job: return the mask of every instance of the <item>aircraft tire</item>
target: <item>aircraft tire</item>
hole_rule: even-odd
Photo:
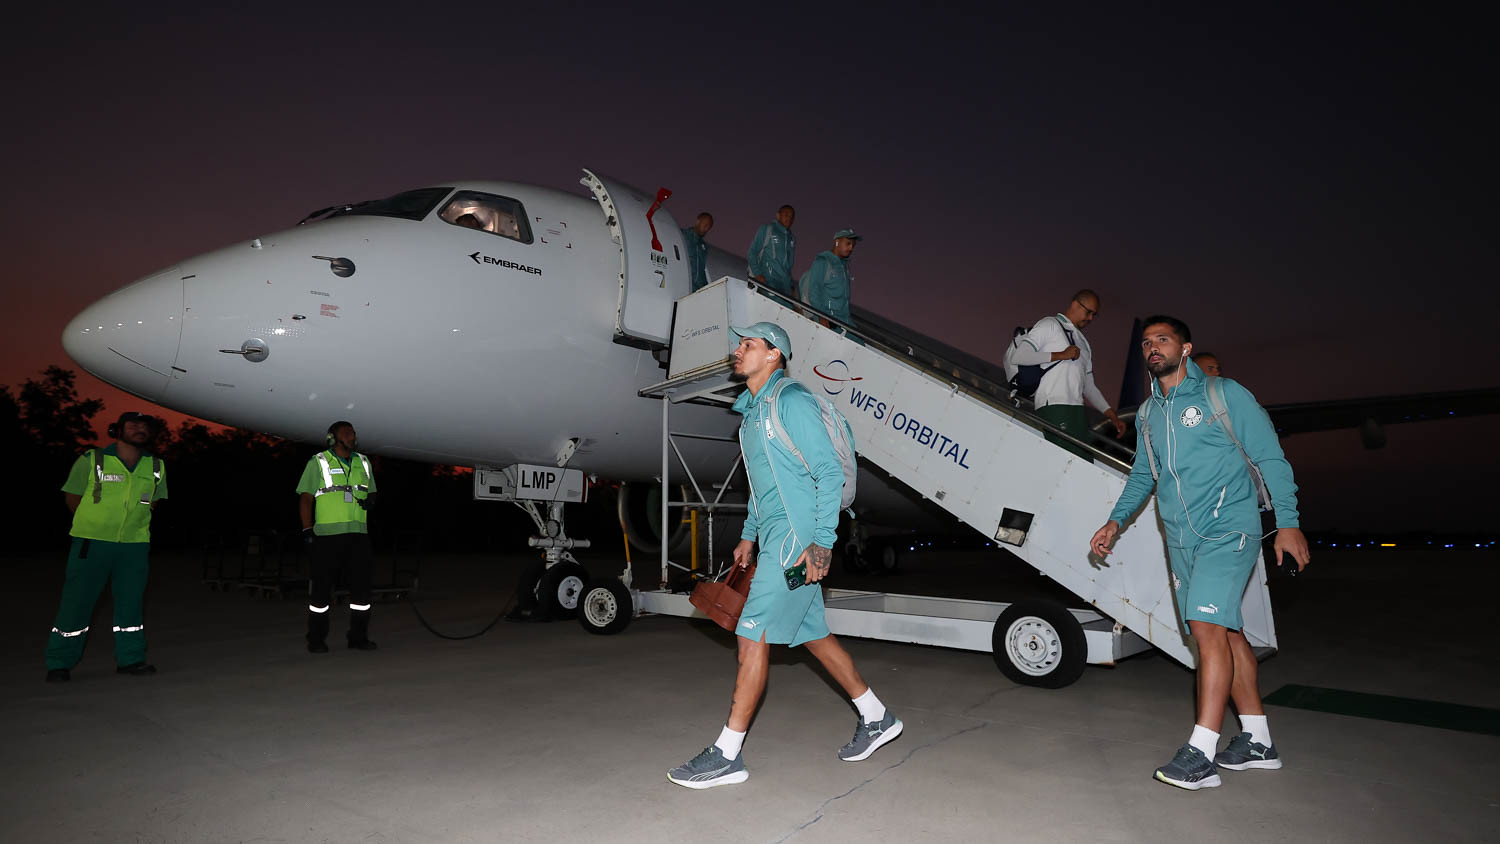
[[[515,594],[515,606],[518,611],[529,613],[538,607],[538,590],[539,582],[546,570],[545,562],[537,561],[526,566],[518,579]]]
[[[868,565],[861,555],[860,550],[852,541],[844,545],[841,557],[842,570],[845,574],[860,575],[867,573]]]
[[[623,631],[633,616],[633,607],[630,592],[618,578],[606,578],[587,585],[579,597],[577,615],[580,625],[591,634],[608,635]]]
[[[878,545],[878,554],[874,562],[874,570],[882,574],[895,574],[899,569],[901,554],[898,548],[891,542],[885,542]]]
[[[588,584],[589,578],[587,571],[577,563],[563,561],[555,564],[544,572],[537,584],[536,592],[538,603],[537,611],[559,621],[576,618],[578,603]]]
[[[1081,625],[1065,607],[1049,601],[1025,600],[1011,604],[996,621],[992,636],[992,655],[1001,673],[1013,682],[1023,685],[1053,689],[1065,687],[1079,679],[1086,664],[1087,652],[1086,638]]]

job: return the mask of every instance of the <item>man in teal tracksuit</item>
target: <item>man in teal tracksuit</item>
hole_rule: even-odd
[[[152,439],[154,419],[136,412],[126,412],[107,431],[117,440],[109,446],[87,451],[76,460],[62,489],[67,506],[73,511],[70,549],[63,592],[46,651],[47,682],[67,682],[83,651],[94,607],[106,583],[111,583],[114,600],[114,630],[117,673],[139,676],[155,674],[155,667],[147,663],[143,616],[143,598],[148,576],[151,515],[157,503],[167,497],[164,463],[146,450]]]
[[[794,297],[792,270],[795,257],[796,239],[790,230],[796,214],[792,206],[783,205],[778,211],[776,219],[759,227],[747,253],[749,274],[751,279],[770,288],[787,297]]]
[[[770,644],[805,645],[852,699],[860,716],[853,739],[838,752],[843,761],[861,761],[901,733],[904,724],[885,708],[859,674],[851,658],[827,628],[821,589],[814,584],[828,574],[845,476],[816,399],[804,386],[787,378],[783,367],[793,352],[785,331],[775,323],[763,322],[732,330],[741,339],[734,353],[734,376],[748,385],[732,408],[743,415],[740,439],[750,490],[749,513],[734,558],[735,564],[748,568],[757,540],[760,548],[756,570],[737,630],[739,667],[728,720],[719,738],[696,757],[668,772],[669,781],[698,790],[748,779],[740,748],[766,684]],[[782,428],[801,453],[801,459],[779,440],[769,415],[776,412]],[[806,584],[791,589],[785,572],[806,565]]]
[[[1153,382],[1152,396],[1137,411],[1137,449],[1129,480],[1109,519],[1090,540],[1093,552],[1106,556],[1121,528],[1155,490],[1166,537],[1177,607],[1198,647],[1196,723],[1189,741],[1179,749],[1173,760],[1155,771],[1157,780],[1190,790],[1221,785],[1217,767],[1235,770],[1281,768],[1281,760],[1272,742],[1258,689],[1258,665],[1252,649],[1241,631],[1241,602],[1260,550],[1260,522],[1256,486],[1246,460],[1256,465],[1270,494],[1276,517],[1275,555],[1290,554],[1301,569],[1309,563],[1308,544],[1299,527],[1295,481],[1268,416],[1248,390],[1227,378],[1210,380],[1191,359],[1191,332],[1180,320],[1159,314],[1145,319],[1141,345]],[[1223,751],[1216,753],[1225,707],[1232,698],[1242,729]]]
[[[707,212],[700,212],[692,226],[681,229],[689,265],[690,291],[697,291],[708,284],[706,257],[708,249],[705,238],[714,225],[713,216]]]
[[[846,325],[853,325],[850,312],[851,280],[848,264],[855,246],[863,237],[846,228],[836,233],[832,248],[817,255],[809,268],[802,276],[799,283],[799,293],[801,300],[821,312]]]

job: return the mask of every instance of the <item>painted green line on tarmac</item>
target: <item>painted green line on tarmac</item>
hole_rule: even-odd
[[[1282,687],[1264,698],[1264,704],[1357,717],[1489,735],[1500,736],[1500,710],[1442,702],[1291,684]]]

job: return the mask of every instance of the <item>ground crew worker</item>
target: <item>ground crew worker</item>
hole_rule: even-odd
[[[47,682],[67,682],[83,651],[94,607],[106,582],[111,584],[114,603],[114,626],[117,673],[138,676],[154,675],[156,668],[147,663],[142,604],[148,576],[151,517],[157,502],[168,497],[164,465],[159,457],[148,452],[154,432],[154,419],[134,411],[123,413],[107,432],[116,441],[106,447],[89,449],[76,460],[62,489],[66,505],[73,511],[71,543],[62,598],[46,650]]]
[[[774,290],[784,296],[794,297],[792,272],[795,256],[796,239],[790,230],[795,218],[795,209],[790,205],[783,205],[778,211],[776,220],[759,226],[748,252],[749,274],[753,280]]]
[[[809,268],[802,276],[799,283],[800,298],[803,302],[846,325],[852,325],[852,317],[850,313],[850,298],[852,277],[849,271],[848,263],[855,246],[863,238],[851,229],[845,228],[836,233],[832,248],[817,255]]]
[[[1036,413],[1071,436],[1086,440],[1089,435],[1084,405],[1085,400],[1104,413],[1115,429],[1117,437],[1123,437],[1127,426],[1095,385],[1091,347],[1081,331],[1095,319],[1101,307],[1099,298],[1093,290],[1083,289],[1074,294],[1064,312],[1040,319],[1019,341],[1012,360],[1019,365],[1047,365],[1033,399]],[[1066,439],[1047,433],[1047,440],[1087,459],[1093,459],[1087,451]]]
[[[1275,554],[1289,553],[1301,570],[1310,560],[1307,542],[1299,527],[1295,481],[1270,419],[1249,391],[1232,380],[1208,378],[1188,356],[1192,350],[1190,329],[1178,319],[1158,314],[1145,320],[1141,346],[1152,378],[1152,396],[1137,411],[1137,454],[1127,483],[1108,520],[1091,539],[1091,550],[1105,557],[1123,526],[1155,490],[1160,518],[1165,530],[1177,608],[1197,645],[1196,722],[1190,737],[1170,762],[1154,771],[1155,779],[1188,790],[1220,786],[1219,767],[1235,770],[1280,768],[1282,764],[1271,737],[1258,688],[1258,662],[1242,631],[1241,602],[1261,548],[1258,492],[1246,460],[1258,467],[1275,509],[1276,527]],[[1216,752],[1226,705],[1232,698],[1242,728],[1223,751]]]
[[[901,734],[904,724],[886,709],[858,673],[849,654],[828,630],[821,589],[815,584],[828,574],[842,494],[844,472],[814,396],[794,380],[777,389],[792,351],[786,332],[775,323],[761,322],[745,328],[731,328],[741,340],[734,354],[733,377],[748,385],[733,407],[744,416],[739,435],[751,491],[749,514],[734,554],[735,564],[748,568],[758,539],[758,564],[737,628],[739,666],[728,721],[717,740],[692,759],[668,772],[669,781],[697,790],[746,781],[748,775],[740,748],[767,683],[770,644],[805,645],[850,697],[860,714],[853,739],[837,753],[843,761],[858,762]],[[770,412],[776,412],[782,429],[801,456],[774,435]],[[794,588],[786,570],[806,566],[805,583]]]
[[[311,553],[310,595],[306,639],[309,653],[328,653],[329,616],[336,575],[347,585],[350,616],[346,640],[350,649],[373,650],[378,646],[369,639],[373,569],[373,558],[367,530],[367,512],[374,505],[376,486],[368,457],[355,451],[358,436],[351,422],[339,421],[330,425],[325,442],[327,448],[309,459],[297,487],[303,536]]]
[[[712,215],[705,211],[698,214],[695,222],[692,226],[681,229],[687,254],[691,286],[690,290],[695,291],[705,286],[708,282],[706,257],[708,248],[705,238],[715,223]]]

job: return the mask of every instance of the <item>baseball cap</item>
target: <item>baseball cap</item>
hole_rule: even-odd
[[[731,326],[730,331],[741,338],[761,338],[781,351],[788,361],[793,356],[789,338],[785,331],[777,324],[771,322],[761,321],[745,327],[739,327]]]
[[[862,236],[855,233],[855,231],[851,228],[845,228],[838,231],[835,235],[835,239],[842,238],[848,238],[856,242],[862,240]]]

